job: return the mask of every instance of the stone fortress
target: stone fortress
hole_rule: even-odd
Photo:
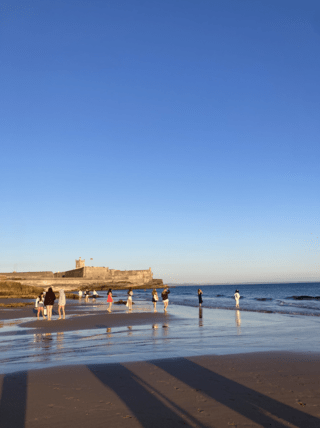
[[[123,271],[101,267],[85,266],[85,261],[80,258],[76,261],[75,269],[62,272],[58,272],[54,273],[50,271],[40,272],[15,272],[2,274],[9,279],[16,280],[26,285],[39,286],[51,286],[55,287],[62,286],[70,288],[75,288],[85,286],[98,286],[102,287],[107,286],[114,286],[135,287],[139,286],[154,287],[162,287],[164,282],[160,279],[154,279],[151,269],[145,270],[127,270]]]

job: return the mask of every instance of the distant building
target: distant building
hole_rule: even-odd
[[[80,268],[85,267],[85,258],[83,261],[80,256],[78,260],[75,260],[76,264],[76,269]]]
[[[68,284],[72,284],[72,278],[74,281],[74,285],[77,286],[92,281],[91,284],[93,284],[95,280],[97,285],[105,285],[110,284],[110,287],[117,285],[126,287],[131,286],[141,286],[145,285],[152,286],[155,288],[163,286],[163,281],[160,279],[154,279],[151,267],[149,269],[135,270],[125,270],[109,269],[109,267],[101,267],[85,266],[85,260],[82,260],[80,256],[76,261],[76,268],[72,270],[53,273],[52,271],[36,272],[23,272],[1,273],[0,277],[0,281],[7,279],[14,279],[18,276],[20,281],[30,281],[29,285],[34,285],[34,282],[39,282],[35,285],[55,286],[54,287],[62,285],[65,280]],[[45,279],[45,284],[40,283]]]

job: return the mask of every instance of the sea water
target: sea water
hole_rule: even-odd
[[[22,370],[72,364],[87,364],[150,360],[156,358],[181,357],[210,354],[218,355],[250,352],[277,351],[320,352],[320,343],[317,339],[320,323],[319,284],[252,284],[202,286],[203,296],[203,306],[198,308],[197,286],[170,287],[168,317],[162,323],[131,326],[130,314],[127,315],[127,324],[121,327],[49,333],[22,328],[19,324],[32,319],[7,320],[0,323],[0,372],[5,373]],[[153,312],[151,297],[152,290],[134,290],[133,299],[133,312]],[[94,302],[82,302],[83,315],[107,310],[107,292],[98,292],[102,296]],[[114,301],[126,298],[126,290],[114,290]],[[236,308],[233,294],[237,288],[241,293],[240,309]],[[126,307],[114,305],[113,309],[115,313],[124,311]],[[161,297],[156,309],[163,311]]]
[[[197,286],[177,286],[169,287],[170,293],[169,297],[170,305],[177,305],[189,307],[198,307],[198,288],[202,288],[203,308],[224,309],[235,309],[235,304],[234,293],[238,289],[240,293],[240,311],[246,311],[276,313],[296,315],[301,315],[320,316],[320,282],[315,283],[286,283],[276,284],[272,283],[260,284],[213,285]],[[134,290],[135,298],[139,300],[143,300],[151,296],[151,290]],[[161,291],[159,288],[158,292],[160,295]]]

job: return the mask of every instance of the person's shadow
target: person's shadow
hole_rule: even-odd
[[[3,380],[0,407],[0,428],[24,428],[25,426],[27,391],[27,381],[28,377],[27,372],[9,374],[5,375]]]
[[[200,428],[205,428],[205,426],[167,398],[165,400],[169,405],[167,405],[150,391],[150,388],[145,387],[144,382],[125,367],[119,364],[109,364],[107,370],[101,370],[97,371],[97,365],[88,365],[89,370],[104,384],[113,390],[127,406],[138,420],[142,427],[149,428],[162,426],[166,428],[175,428],[180,426],[184,426],[190,428],[196,426]],[[189,420],[192,420],[193,424],[192,426],[182,416],[183,414],[187,416]],[[112,376],[108,375],[111,371]]]
[[[271,427],[284,428],[288,422],[295,426],[303,428],[320,428],[320,419],[289,406],[261,393],[247,387],[237,382],[227,378],[198,364],[187,359],[182,358],[174,360],[166,360],[150,361],[152,363],[176,378],[187,384],[192,388],[202,390],[209,396],[218,402],[240,414],[263,427]],[[277,421],[274,417],[281,419],[283,422]]]

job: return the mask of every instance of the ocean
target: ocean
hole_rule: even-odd
[[[299,315],[320,316],[320,282],[316,283],[284,283],[276,284],[272,283],[260,284],[216,285],[210,285],[200,286],[203,292],[203,308],[224,309],[235,309],[234,293],[237,288],[240,293],[240,310],[245,311]],[[188,285],[189,286],[175,286],[169,287],[170,291],[169,300],[171,304],[192,307],[198,307],[198,298],[197,291],[199,286]],[[146,300],[146,293],[151,294],[151,290],[134,290],[134,299],[142,300]]]
[[[163,321],[153,321],[153,306],[151,300],[152,290],[133,290],[133,313],[146,313],[145,323],[133,325],[131,313],[127,313],[125,305],[113,305],[113,314],[107,314],[107,291],[99,291],[100,298],[95,300],[68,300],[66,307],[66,321],[59,321],[55,305],[52,326],[67,323],[69,318],[83,316],[83,326],[71,331],[59,331],[47,332],[40,329],[24,327],[23,323],[35,320],[35,312],[32,307],[26,318],[9,319],[0,321],[0,365],[3,373],[61,365],[110,363],[205,355],[225,355],[237,353],[283,351],[310,353],[320,351],[320,343],[314,339],[318,336],[320,317],[320,283],[298,283],[293,284],[262,284],[212,285],[202,286],[203,296],[203,308],[198,308],[198,285],[170,287],[169,306]],[[99,313],[104,317],[93,329],[86,329],[86,316]],[[114,290],[113,296],[115,301],[126,300],[127,290]],[[123,325],[110,327],[113,318],[117,319],[118,315],[125,314]],[[240,310],[235,308],[234,293],[237,288],[240,292]],[[163,305],[160,298],[157,308],[158,312],[163,313]],[[39,327],[46,325],[47,321],[39,321]],[[3,309],[1,313],[6,314],[11,309]]]

